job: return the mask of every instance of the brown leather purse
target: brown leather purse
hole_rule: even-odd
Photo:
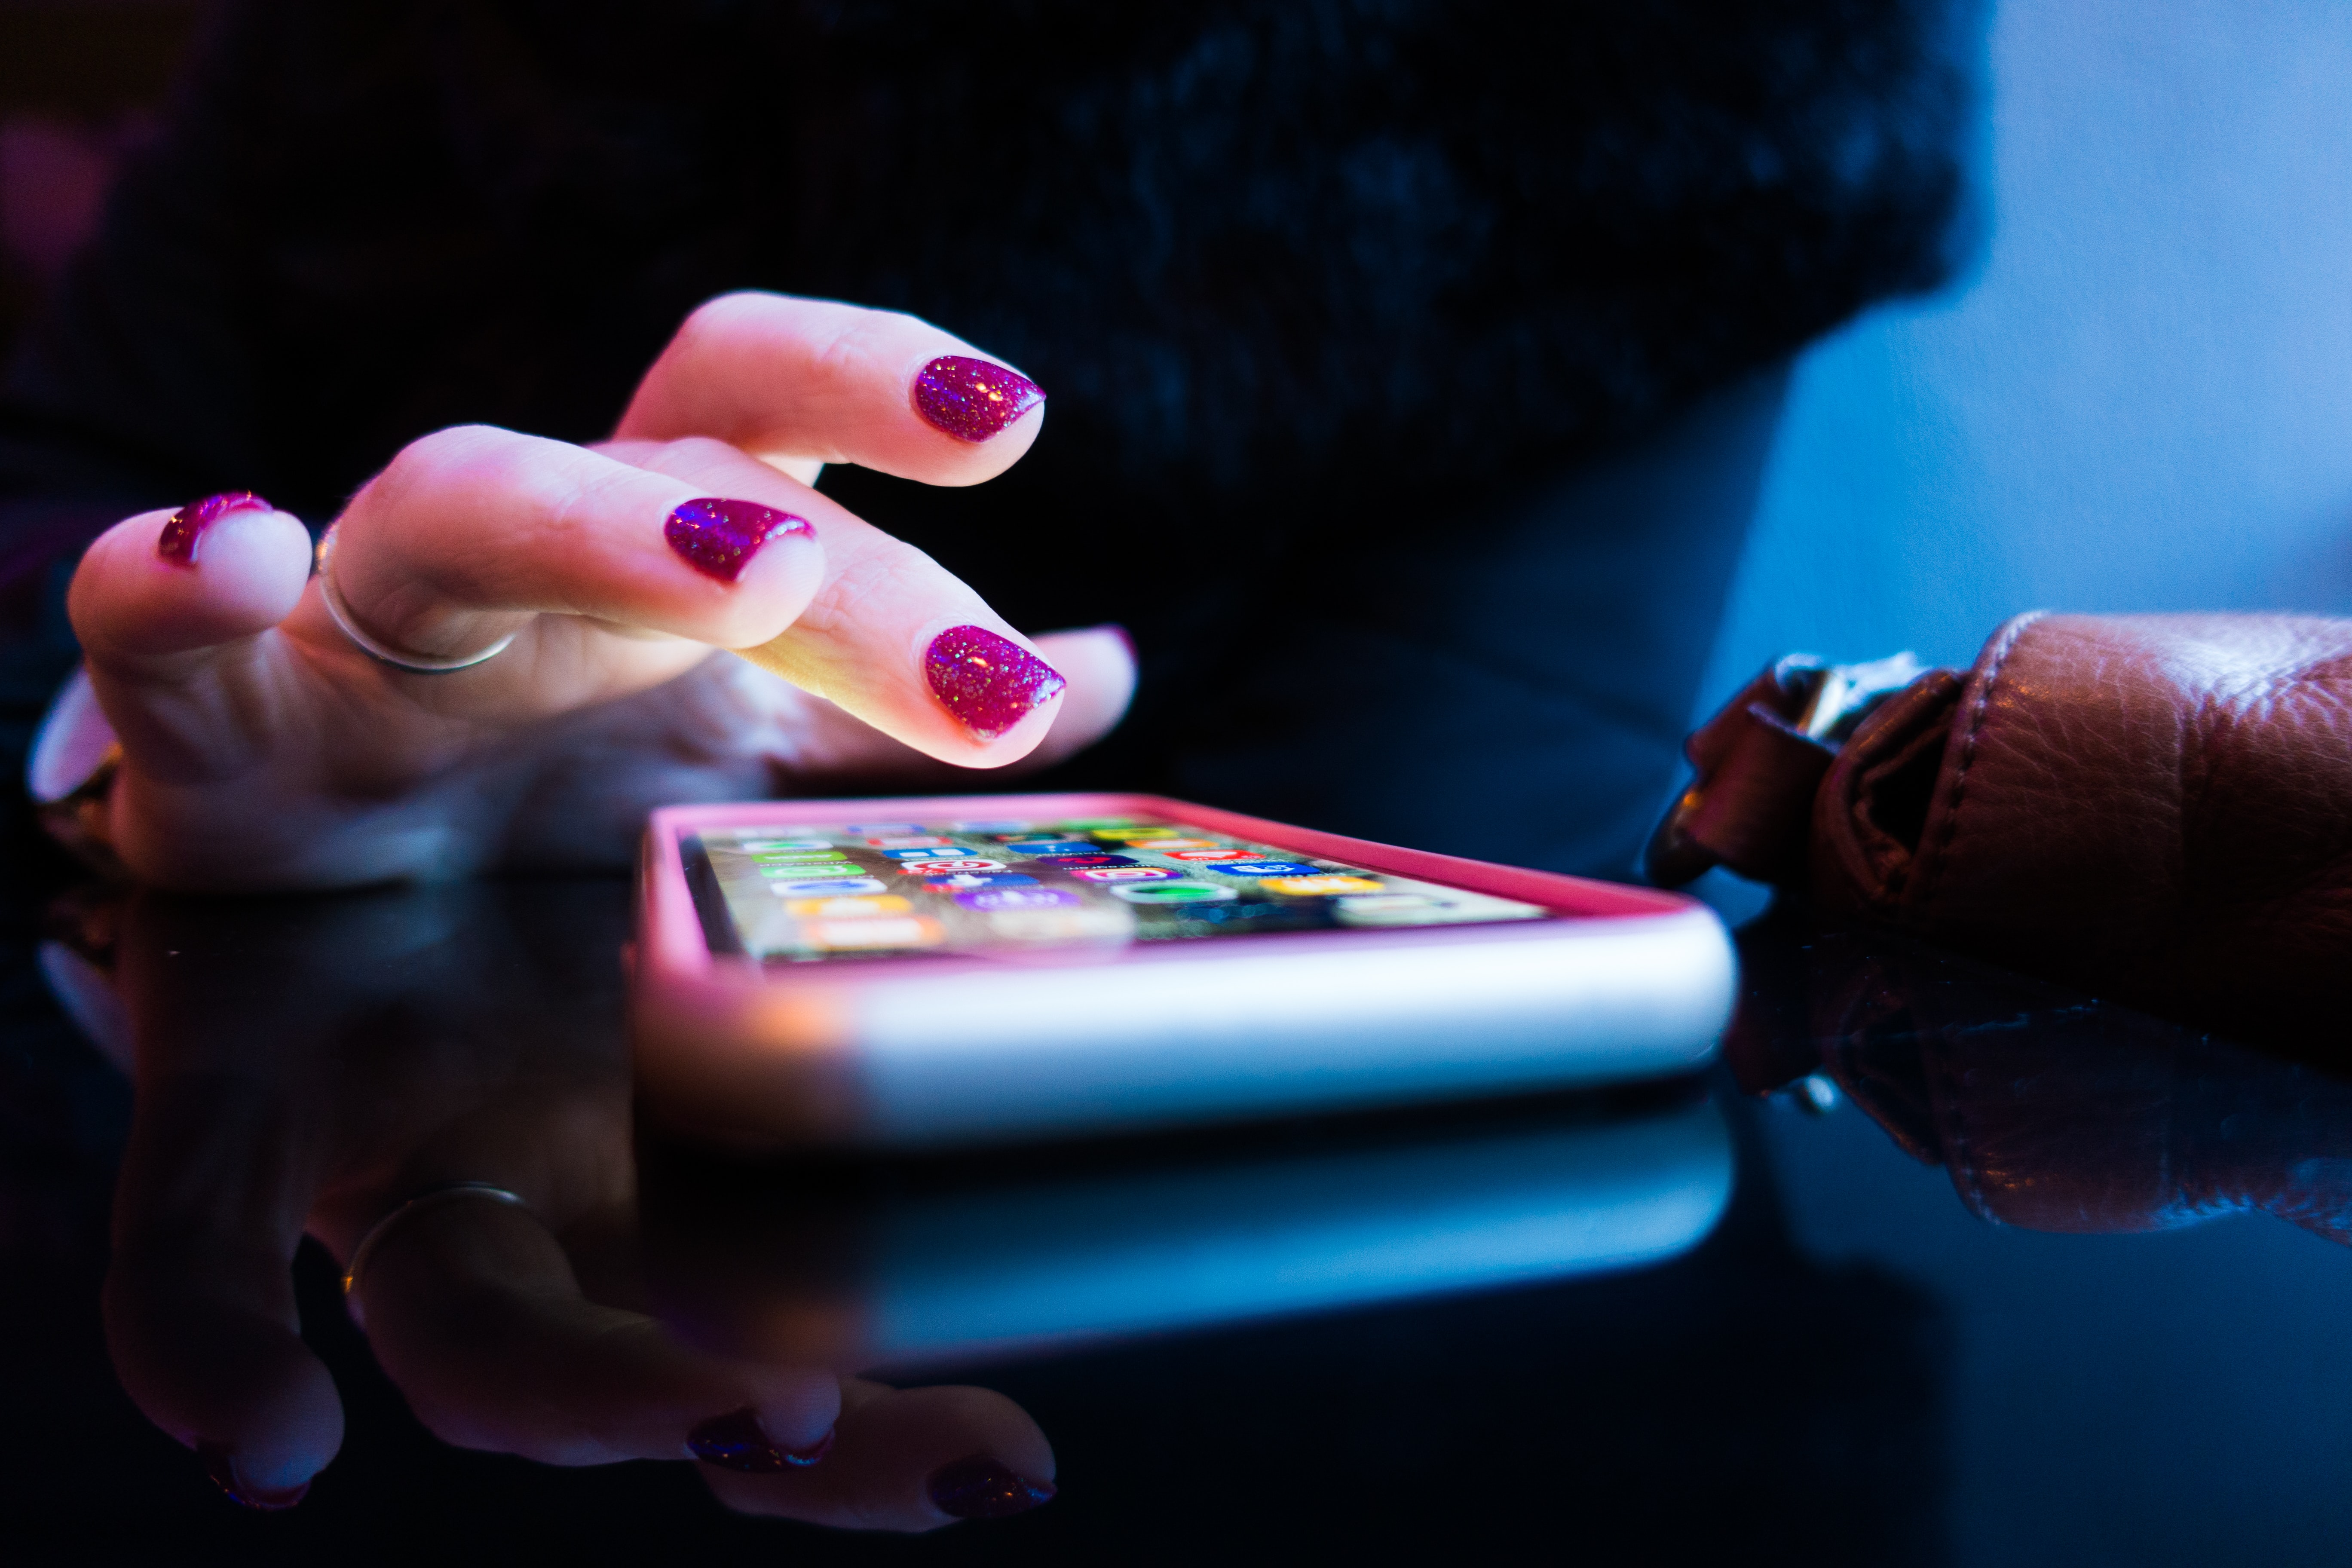
[[[2352,621],[2276,616],[2080,616],[2032,613],[2004,625],[1966,674],[1897,660],[1841,668],[1801,657],[1777,662],[1688,741],[1697,777],[1653,839],[1648,865],[1653,879],[1676,886],[1714,864],[1809,895],[1825,916],[1877,923],[2147,1007],[2241,1033],[2343,1031],[2352,994]]]

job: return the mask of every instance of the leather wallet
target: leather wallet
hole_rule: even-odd
[[[1810,895],[1823,915],[1876,923],[2147,1008],[2241,1033],[2343,1029],[2352,994],[2352,622],[2275,615],[2089,616],[2032,613],[2002,626],[1969,671],[1829,665],[1801,658],[1777,662],[1689,740],[1697,777],[1652,841],[1652,877],[1672,886],[1715,864]]]

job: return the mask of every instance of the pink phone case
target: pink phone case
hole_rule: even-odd
[[[1537,1090],[1688,1071],[1708,1060],[1734,1003],[1736,966],[1727,932],[1706,907],[1673,894],[1384,846],[1148,795],[1090,794],[799,800],[664,808],[652,814],[643,854],[631,1006],[640,1085],[663,1119],[730,1143],[938,1147]],[[1156,816],[1310,856],[1540,905],[1567,919],[1470,925],[1351,930],[772,967],[710,951],[686,876],[679,837],[699,829],[989,816],[1049,819],[1111,815]]]

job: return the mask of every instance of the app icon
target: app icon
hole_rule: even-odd
[[[1371,878],[1341,874],[1318,874],[1314,875],[1265,879],[1257,885],[1274,893],[1291,896],[1328,896],[1370,894],[1383,891],[1386,885]]]
[[[743,839],[737,844],[736,848],[748,853],[825,849],[832,847],[830,841],[823,838],[789,839],[785,838],[768,838],[764,839]]]
[[[1079,831],[1118,829],[1127,828],[1134,822],[1133,818],[1112,816],[1064,819],[1057,826],[1058,830]]]
[[[865,875],[864,869],[850,861],[843,860],[801,865],[781,864],[760,866],[761,876],[772,881],[818,879],[851,875]]]
[[[814,899],[795,899],[786,903],[784,909],[787,914],[799,919],[850,920],[909,914],[913,910],[910,902],[903,897],[886,895],[871,897],[842,897]]]
[[[1088,830],[1088,837],[1097,839],[1119,841],[1181,837],[1183,831],[1180,827],[1162,826],[1129,826]]]
[[[1004,867],[1003,862],[986,858],[971,858],[901,861],[898,868],[902,874],[926,875],[969,871],[1003,870]]]
[[[908,834],[887,834],[868,837],[864,841],[876,847],[886,849],[916,848],[938,848],[952,847],[952,840],[943,837],[917,833]]]
[[[819,896],[853,895],[885,892],[885,886],[879,879],[868,877],[833,879],[777,881],[770,883],[771,891],[782,898],[808,898]]]
[[[761,851],[751,855],[754,861],[761,865],[806,863],[828,861],[847,861],[850,858],[839,850],[828,847],[816,849]]]
[[[1129,857],[1108,854],[1076,853],[1068,855],[1056,855],[1039,858],[1039,863],[1055,868],[1071,868],[1086,867],[1130,866],[1138,863]]]
[[[1115,897],[1132,903],[1145,905],[1215,902],[1235,900],[1238,896],[1234,889],[1194,881],[1179,881],[1118,886],[1110,889]]]
[[[939,859],[945,854],[956,853],[955,847],[950,846],[944,850],[938,845],[920,847],[896,847],[880,849],[878,853],[887,858],[903,862],[908,861]]]
[[[1013,888],[1038,885],[1035,878],[1021,873],[999,871],[995,872],[963,872],[948,874],[927,879],[920,885],[926,891],[947,892],[960,889],[991,888]]]
[[[1297,862],[1267,859],[1246,862],[1228,862],[1203,868],[1222,875],[1258,878],[1280,878],[1321,875],[1323,868]]]
[[[936,921],[922,917],[812,921],[803,930],[803,942],[807,945],[829,951],[846,951],[908,948],[934,945],[941,940],[943,931]]]
[[[1188,848],[1162,851],[1169,858],[1188,862],[1208,863],[1259,859],[1264,858],[1259,852],[1231,848]]]
[[[1150,852],[1163,853],[1181,851],[1195,851],[1218,847],[1213,841],[1193,837],[1169,837],[1146,839],[1129,838],[1125,841],[1129,847]]]
[[[1181,880],[1184,874],[1179,870],[1135,865],[1076,869],[1072,873],[1075,877],[1096,882],[1132,882]]]
[[[1007,851],[1028,857],[1089,854],[1100,847],[1090,841],[1061,839],[1024,839],[1006,842],[1005,847]]]
[[[992,885],[982,889],[956,892],[953,900],[961,907],[985,912],[1044,910],[1078,907],[1082,901],[1077,894],[1066,889],[1015,886]],[[1033,879],[1022,879],[1033,883]]]
[[[1034,825],[1023,821],[984,819],[951,822],[949,826],[951,832],[992,835],[1017,835],[1034,831]]]
[[[859,836],[878,835],[919,835],[926,831],[921,825],[906,823],[851,824],[845,829],[848,834]]]

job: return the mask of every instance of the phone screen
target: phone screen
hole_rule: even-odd
[[[1307,931],[1433,926],[1553,919],[1544,907],[1309,857],[1179,823],[1129,816],[1038,821],[980,819],[931,823],[893,821],[702,829],[681,839],[688,875],[711,949],[781,963],[1234,937]]]

